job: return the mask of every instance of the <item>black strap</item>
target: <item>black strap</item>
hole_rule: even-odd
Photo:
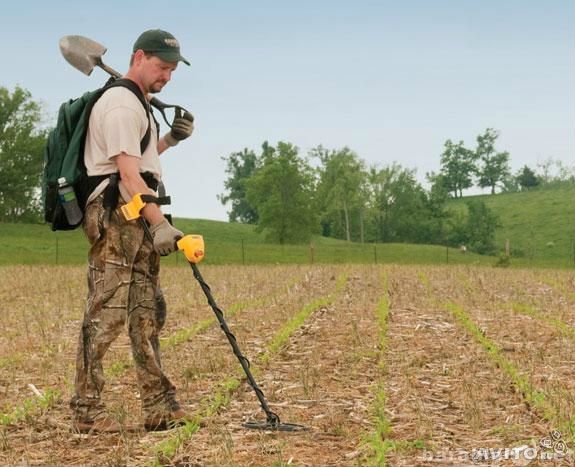
[[[154,114],[152,106],[149,106],[150,111],[150,115],[151,115],[154,122],[156,126],[156,129],[158,137],[159,137],[160,131],[160,125]]]
[[[109,176],[109,182],[108,186],[104,189],[103,208],[109,208],[109,215],[111,215],[111,211],[115,210],[117,206],[120,193],[119,190],[119,183],[120,177],[119,173],[114,173]]]
[[[145,203],[153,203],[159,205],[167,205],[171,204],[171,200],[170,196],[157,197],[153,195],[146,194],[142,194],[140,197]]]
[[[119,78],[107,83],[104,87],[104,91],[114,87],[123,87],[128,89],[135,94],[138,99],[145,109],[148,122],[148,126],[145,134],[140,143],[140,150],[142,155],[149,145],[151,137],[151,123],[150,118],[151,108],[140,88],[134,81],[126,78]],[[153,118],[158,128],[159,127],[155,117]]]
[[[119,190],[119,184],[120,178],[119,173],[113,173],[111,174],[88,177],[88,185],[89,193],[92,193],[97,186],[104,180],[109,178],[109,183],[103,192],[104,196],[103,203],[104,208],[116,209],[120,193]],[[141,194],[142,201],[149,203],[154,203],[160,205],[167,205],[171,204],[171,197],[164,194],[158,197],[147,194]],[[158,189],[158,182],[151,172],[145,172],[140,174],[148,187],[155,191]]]
[[[119,174],[117,173],[110,174],[89,176],[87,178],[87,192],[88,196],[97,188],[100,183],[106,179],[110,178],[110,184],[117,184],[119,180]],[[147,186],[154,191],[158,190],[160,183],[155,177],[153,173],[149,172],[144,172],[140,174]],[[118,177],[118,180],[113,179],[114,175]],[[162,193],[158,193],[162,196]],[[165,195],[165,189],[164,192]]]
[[[147,172],[140,173],[140,175],[143,179],[148,187],[152,189],[154,191],[158,191],[159,183],[152,172],[147,171]],[[159,194],[160,196],[164,196],[160,193]]]

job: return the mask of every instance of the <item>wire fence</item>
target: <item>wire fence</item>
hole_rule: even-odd
[[[205,264],[241,264],[245,265],[262,264],[340,264],[349,263],[372,264],[461,264],[496,265],[505,256],[509,257],[511,265],[530,267],[575,267],[575,240],[571,247],[571,254],[567,255],[561,254],[553,255],[549,247],[540,250],[532,248],[523,249],[511,242],[506,242],[500,246],[501,258],[478,255],[462,249],[436,245],[340,243],[336,244],[314,243],[299,245],[282,245],[262,243],[252,243],[241,239],[236,242],[211,242],[206,238],[206,249]],[[0,238],[0,264],[42,264],[51,265],[86,264],[89,246],[86,242],[70,242],[66,235],[58,233],[42,241],[17,244],[3,245]],[[182,254],[173,254],[162,259],[162,265],[183,266],[188,263]]]

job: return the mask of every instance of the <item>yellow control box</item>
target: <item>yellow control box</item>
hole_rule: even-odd
[[[190,263],[199,263],[204,257],[204,241],[202,235],[187,235],[177,241],[177,245],[178,249],[183,251],[186,258]]]

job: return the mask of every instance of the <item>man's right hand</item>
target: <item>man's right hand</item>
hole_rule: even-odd
[[[165,219],[158,224],[152,225],[150,229],[153,239],[154,250],[162,256],[166,256],[177,250],[176,242],[185,235],[180,231],[174,227]]]

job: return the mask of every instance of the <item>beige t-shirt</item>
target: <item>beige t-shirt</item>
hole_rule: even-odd
[[[157,149],[158,137],[156,125],[150,116],[151,131],[149,144],[142,155],[140,151],[140,143],[146,132],[149,124],[145,109],[135,95],[128,89],[121,87],[116,87],[108,90],[98,99],[91,112],[86,140],[84,158],[88,176],[110,174],[119,171],[113,158],[123,152],[140,158],[140,172],[152,172],[157,180],[161,180],[161,167]],[[101,193],[108,184],[108,180],[104,180],[94,191],[89,198],[88,202]],[[120,192],[125,200],[129,200],[129,196],[120,182]]]

